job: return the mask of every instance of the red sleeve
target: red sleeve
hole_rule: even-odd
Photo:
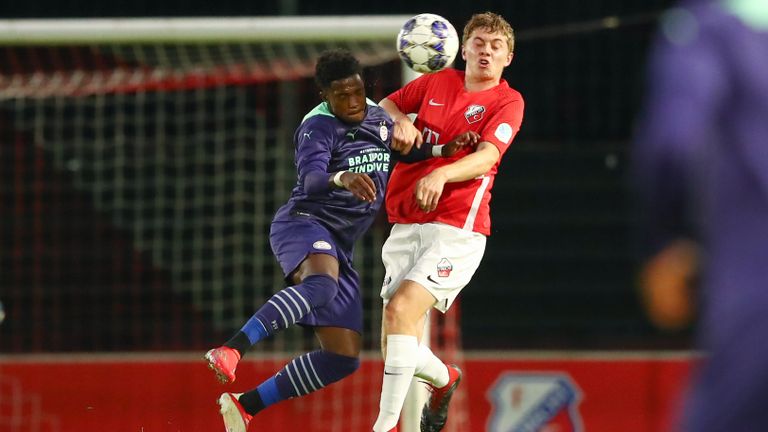
[[[387,97],[387,99],[395,103],[399,110],[405,114],[417,113],[425,96],[431,74],[424,74],[404,86]]]
[[[502,103],[480,132],[481,137],[481,141],[487,141],[495,145],[499,150],[501,156],[507,150],[520,128],[522,122],[524,109],[524,102],[521,95],[517,94]]]

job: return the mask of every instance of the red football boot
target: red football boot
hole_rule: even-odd
[[[224,346],[207,351],[205,358],[208,362],[208,367],[215,372],[217,377],[220,382],[225,384],[234,382],[235,378],[235,371],[241,356],[237,350]]]
[[[422,411],[421,424],[421,432],[438,432],[442,430],[446,423],[448,415],[448,409],[450,401],[461,380],[462,372],[458,366],[454,365],[447,365],[449,373],[449,381],[444,387],[438,388],[428,383],[431,394],[429,400]]]

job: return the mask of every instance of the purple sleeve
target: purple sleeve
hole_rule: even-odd
[[[648,94],[644,111],[637,126],[633,157],[633,176],[640,206],[641,247],[644,255],[653,254],[673,239],[687,234],[690,227],[690,208],[696,204],[694,183],[702,167],[697,165],[714,133],[713,126],[721,109],[727,72],[720,61],[717,43],[707,37],[706,32],[694,29],[688,40],[677,39],[669,32],[680,31],[680,27],[664,30],[664,25],[650,60]]]
[[[331,189],[330,178],[328,168],[331,157],[333,131],[323,127],[321,122],[304,122],[296,132],[296,163],[299,183],[303,185],[304,192],[308,195],[325,192]]]
[[[411,150],[407,155],[403,155],[396,151],[392,151],[392,158],[398,161],[398,162],[411,163],[419,162],[428,159],[432,157],[432,151],[433,145],[428,143],[424,143],[419,147],[413,146]]]

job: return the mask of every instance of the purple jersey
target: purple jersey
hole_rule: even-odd
[[[700,238],[704,254],[701,299],[700,344],[709,354],[700,373],[689,402],[686,431],[768,430],[768,319],[768,150],[768,3],[764,0],[730,0],[726,1],[690,1],[671,11],[662,21],[660,39],[652,56],[647,110],[639,126],[635,154],[637,185],[644,205],[646,252],[653,253],[675,238],[686,235],[689,228]]]
[[[382,205],[389,172],[392,122],[388,114],[369,100],[365,117],[361,124],[346,124],[332,114],[325,102],[319,105],[305,117],[294,136],[298,179],[288,202],[277,211],[270,228],[270,243],[287,279],[310,253],[323,253],[336,257],[339,263],[339,292],[327,305],[313,310],[297,322],[303,325],[340,327],[362,332],[362,302],[359,290],[359,276],[352,266],[352,253],[355,241],[368,229]],[[346,190],[330,186],[330,173],[346,170],[368,174],[377,186],[377,198],[371,203],[361,201]],[[308,192],[305,183],[306,176],[321,173],[321,185]]]
[[[330,112],[327,102],[321,103],[305,117],[294,136],[296,151],[294,156],[299,178],[288,202],[277,211],[274,221],[287,220],[296,215],[310,216],[326,227],[345,250],[350,251],[355,242],[371,225],[384,200],[384,194],[389,174],[392,121],[386,112],[369,100],[365,118],[360,124],[348,124],[341,121]],[[310,172],[334,173],[343,170],[366,174],[375,182],[377,193],[376,200],[371,203],[361,201],[345,189],[331,187],[312,193],[305,192],[304,181]]]

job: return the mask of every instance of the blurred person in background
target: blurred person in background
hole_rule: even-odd
[[[680,428],[687,432],[768,431],[768,234],[768,0],[690,0],[665,14],[651,59],[647,103],[638,127],[633,153],[635,185],[641,207],[641,237],[644,244],[641,289],[651,321],[664,328],[686,327],[698,313],[697,345],[706,354],[695,369]]]

